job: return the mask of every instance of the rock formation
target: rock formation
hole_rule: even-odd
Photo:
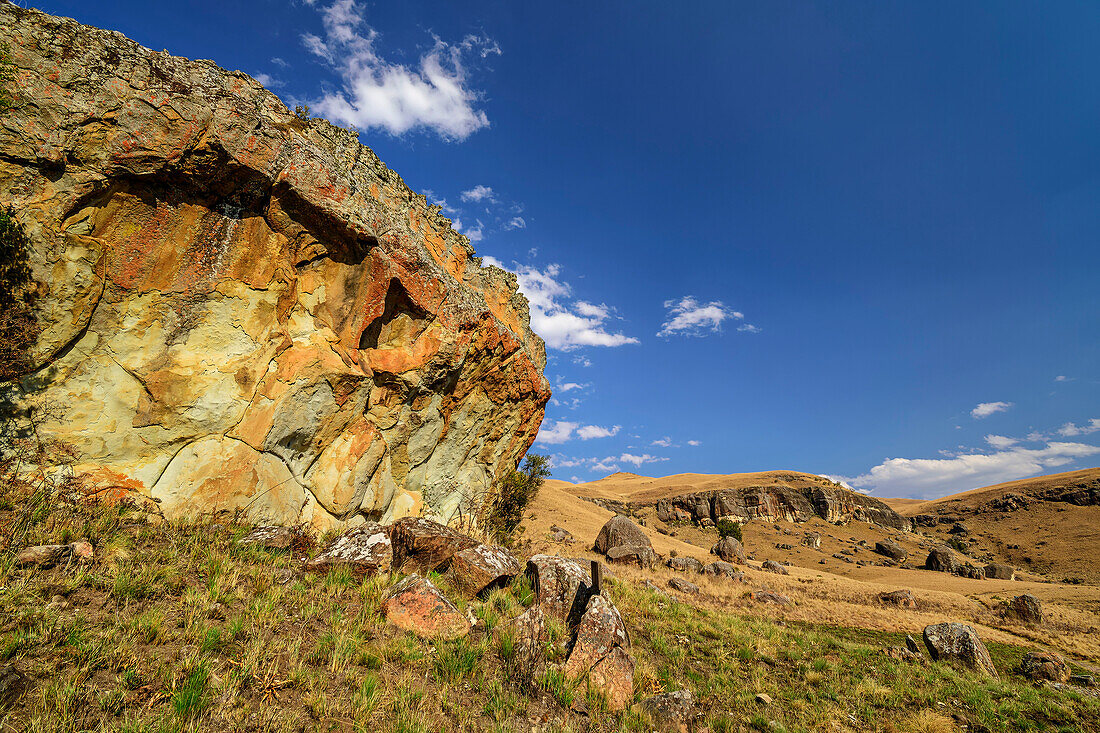
[[[10,109],[0,114],[0,200],[13,204],[35,247],[34,276],[41,282],[41,335],[34,351],[36,370],[21,380],[21,399],[63,405],[66,417],[46,429],[75,446],[97,490],[141,493],[156,500],[168,517],[238,508],[274,525],[304,522],[323,528],[423,514],[447,520],[458,511],[477,514],[494,482],[513,469],[537,433],[549,395],[543,342],[530,331],[528,309],[512,274],[481,265],[467,239],[349,132],[323,121],[301,119],[248,75],[146,49],[121,35],[0,2],[0,37],[14,62]]]

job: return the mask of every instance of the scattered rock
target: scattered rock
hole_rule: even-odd
[[[787,543],[778,543],[775,545],[776,549],[785,550],[793,550],[794,548],[793,546]]]
[[[656,560],[656,555],[650,546],[617,546],[608,550],[606,558],[609,563],[634,565],[641,568],[650,568]]]
[[[821,535],[816,533],[807,533],[803,538],[801,542],[802,545],[815,549],[820,549],[821,545]]]
[[[925,563],[925,568],[929,570],[950,573],[956,573],[961,566],[955,554],[950,548],[945,545],[940,545],[933,549],[929,554]]]
[[[737,570],[735,566],[727,562],[721,561],[717,561],[704,566],[701,571],[704,575],[717,576],[724,576],[732,580],[744,582],[745,578],[745,574]]]
[[[648,717],[648,721],[656,730],[680,733],[689,733],[694,727],[699,715],[694,697],[689,690],[679,690],[662,694],[642,700],[633,707],[644,716]]]
[[[916,640],[910,635],[906,635],[906,646],[908,650],[923,657],[923,653],[920,646]]]
[[[1063,658],[1055,652],[1033,651],[1026,654],[1021,663],[1021,673],[1026,677],[1033,680],[1048,680],[1054,682],[1067,683],[1070,679],[1070,669]]]
[[[786,596],[771,591],[763,590],[758,591],[754,591],[749,594],[750,599],[755,602],[765,604],[773,604],[786,606],[791,604],[790,600]]]
[[[984,568],[985,577],[990,579],[1011,580],[1015,580],[1015,571],[1013,567],[1005,564],[997,563],[989,563]]]
[[[949,531],[949,534],[958,535],[965,535],[969,534],[969,529],[966,525],[961,522],[955,522]]]
[[[936,516],[928,514],[919,514],[910,518],[914,526],[929,527],[933,527],[937,525],[938,521]]]
[[[622,515],[616,515],[606,522],[600,531],[594,543],[594,549],[598,552],[605,555],[613,548],[626,546],[651,548],[651,542],[642,529],[627,517]]]
[[[666,561],[666,565],[672,569],[680,572],[697,573],[701,573],[703,569],[703,564],[697,559],[689,557],[674,557]]]
[[[765,571],[788,576],[789,572],[786,567],[775,561],[771,560],[766,560],[761,564],[761,569]]]
[[[716,555],[722,560],[726,562],[739,564],[743,565],[747,564],[744,548],[738,540],[731,536],[727,536],[719,540],[719,542],[712,547],[711,553]]]
[[[699,587],[696,585],[682,578],[673,578],[668,581],[668,585],[673,589],[689,595],[693,595],[699,593]]]
[[[543,555],[535,555],[528,560],[526,570],[536,594],[536,602],[545,608],[550,615],[568,623],[578,623],[586,608],[589,598],[592,594],[589,575],[576,561],[555,556]]]
[[[570,679],[580,679],[616,648],[629,649],[630,643],[625,624],[618,610],[608,599],[601,595],[595,595],[589,599],[587,607],[578,624],[575,641],[563,671]]]
[[[855,561],[851,559],[851,558],[844,554],[839,553],[835,553],[831,556],[834,558],[848,563],[854,563]]]
[[[31,683],[30,679],[12,664],[6,664],[0,667],[0,708],[9,708],[21,698],[30,687]]]
[[[755,701],[759,704],[767,706],[772,704],[773,700],[768,694],[764,693],[758,693],[755,697]]]
[[[648,579],[645,579],[642,584],[645,588],[649,590],[657,593],[667,598],[670,596],[665,591]]]
[[[398,520],[387,528],[392,547],[393,559],[393,568],[409,572],[425,573],[444,570],[455,553],[480,544],[478,541],[451,528],[434,521],[419,517],[406,517]]]
[[[1019,620],[1025,623],[1043,624],[1044,616],[1040,600],[1029,593],[1013,597],[1007,604],[1005,610],[1005,615]]]
[[[399,628],[425,638],[455,639],[467,634],[470,628],[469,620],[428,580],[413,573],[389,589],[386,593],[382,608],[388,622]]]
[[[324,571],[337,566],[346,565],[358,572],[367,573],[383,573],[389,571],[393,563],[393,553],[390,537],[386,529],[377,524],[367,523],[348,530],[334,539],[313,559],[305,563],[305,569],[316,571]]]
[[[874,551],[879,554],[899,562],[904,560],[908,556],[908,552],[898,544],[890,540],[876,542]]]
[[[44,568],[48,568],[61,563],[66,563],[70,561],[88,562],[92,559],[93,551],[91,544],[85,541],[80,541],[61,545],[44,545],[27,547],[17,553],[15,560],[16,566],[25,566],[32,565]]]
[[[1081,675],[1071,675],[1070,680],[1069,680],[1071,684],[1083,687],[1095,687],[1096,683],[1095,678],[1091,675],[1079,674]]]
[[[449,572],[456,588],[469,597],[481,595],[490,590],[507,585],[523,569],[520,563],[510,551],[503,547],[482,544],[455,553],[451,558]]]
[[[987,649],[971,626],[958,623],[943,623],[928,626],[924,629],[923,640],[934,660],[957,660],[968,667],[985,673],[992,677],[998,677]]]
[[[559,530],[552,532],[550,536],[551,540],[555,542],[562,543],[569,541],[569,536],[564,532]]]
[[[634,691],[633,682],[635,667],[634,659],[621,647],[617,647],[593,666],[588,675],[588,682],[603,692],[606,697],[608,708],[612,711],[622,711],[633,698]]]
[[[89,563],[92,561],[94,552],[93,547],[88,541],[80,540],[69,544],[69,546],[73,559],[81,563]]]
[[[956,574],[962,577],[973,579],[984,579],[985,577],[984,567],[976,566],[968,562],[956,568]]]
[[[919,653],[913,651],[906,647],[894,647],[886,647],[883,652],[887,657],[901,661],[923,661],[924,657]]]
[[[904,589],[894,591],[881,593],[878,598],[881,603],[888,605],[893,605],[909,609],[916,609],[916,602],[911,590]]]
[[[266,549],[285,550],[291,548],[297,536],[296,530],[288,527],[278,526],[257,526],[238,541],[238,545],[256,545]]]

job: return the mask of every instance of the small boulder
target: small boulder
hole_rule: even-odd
[[[449,572],[456,588],[469,597],[481,595],[490,590],[505,586],[523,570],[522,566],[512,553],[504,547],[481,544],[458,552],[451,559]]]
[[[984,568],[985,577],[990,579],[1011,580],[1015,580],[1015,571],[1013,567],[1006,564],[998,563],[989,563]]]
[[[958,535],[965,535],[969,534],[969,529],[964,523],[960,522],[955,522],[949,531],[949,534]]]
[[[701,573],[704,565],[697,559],[690,557],[674,557],[666,561],[666,565],[675,571],[689,573]]]
[[[61,563],[66,563],[70,561],[88,562],[92,559],[93,551],[91,544],[85,541],[78,541],[72,543],[60,545],[44,545],[27,547],[19,551],[15,558],[15,565],[20,566],[37,566],[43,568],[48,568]]]
[[[324,571],[337,566],[349,566],[357,572],[374,574],[387,572],[391,569],[393,555],[390,539],[385,528],[373,523],[368,523],[349,529],[334,539],[313,559],[305,563],[305,569],[316,571]]]
[[[1044,619],[1042,605],[1038,598],[1029,594],[1023,594],[1014,597],[1008,602],[1005,610],[1006,615],[1017,619],[1025,623],[1042,624]]]
[[[906,635],[906,646],[908,650],[923,657],[923,654],[921,648],[916,640],[910,635]]]
[[[968,667],[984,673],[992,677],[998,677],[987,649],[981,641],[973,627],[958,623],[943,623],[928,626],[924,629],[923,640],[932,658],[936,660],[956,660]]]
[[[933,527],[938,524],[938,520],[935,515],[925,514],[919,514],[912,517],[911,518],[913,525],[923,527]]]
[[[745,582],[745,574],[737,570],[734,565],[723,561],[717,561],[704,566],[701,572],[706,575],[715,576],[723,576],[736,581]]]
[[[471,626],[469,621],[450,600],[445,597],[430,581],[414,573],[408,576],[388,590],[383,601],[382,610],[388,622],[401,629],[409,631],[423,638],[441,638],[451,640],[466,635]]]
[[[814,549],[820,549],[821,545],[821,535],[816,533],[806,533],[801,542],[802,545]]]
[[[754,591],[749,594],[750,599],[755,602],[765,604],[772,604],[786,606],[791,605],[791,601],[786,596],[771,591],[763,590],[758,591]]]
[[[899,562],[905,560],[909,553],[897,543],[890,540],[883,541],[877,541],[875,545],[874,551],[879,554]]]
[[[595,595],[589,599],[587,607],[578,624],[575,641],[563,671],[570,679],[582,678],[599,662],[615,649],[620,647],[629,649],[630,643],[625,623],[614,604],[602,595]]]
[[[636,704],[633,708],[647,718],[650,725],[656,730],[680,733],[689,733],[694,727],[699,715],[693,695],[689,690],[668,692],[648,698]]]
[[[973,579],[985,579],[985,572],[983,567],[976,566],[968,562],[958,567],[955,573],[961,577]]]
[[[601,554],[607,554],[612,548],[627,546],[644,547],[651,548],[651,542],[642,529],[627,517],[622,515],[617,515],[604,524],[594,542],[594,549]]]
[[[925,568],[929,570],[950,573],[955,573],[961,565],[952,549],[944,545],[940,545],[933,549],[929,554],[925,563]]]
[[[765,571],[788,576],[789,572],[786,567],[775,561],[771,560],[766,560],[761,564],[761,569]]]
[[[741,543],[735,538],[731,536],[727,536],[720,539],[718,543],[713,546],[710,552],[726,562],[746,565],[747,561],[744,549]]]
[[[699,590],[698,586],[682,578],[673,578],[668,581],[668,585],[675,590],[690,595],[698,594]]]
[[[633,698],[635,663],[633,658],[622,647],[616,647],[613,651],[604,657],[591,668],[588,677],[589,684],[604,694],[607,701],[608,709],[614,712],[622,711]]]
[[[656,555],[650,546],[617,546],[608,550],[606,557],[608,563],[634,565],[641,568],[651,568],[656,560]]]
[[[916,609],[916,603],[911,590],[906,589],[896,590],[897,591],[886,592],[879,594],[878,598],[881,603],[888,605],[892,605],[908,609]]]
[[[888,647],[883,650],[886,656],[899,661],[923,661],[924,656],[906,647],[898,647]]]
[[[425,573],[433,571],[442,571],[446,569],[451,559],[456,553],[479,544],[476,540],[449,527],[428,519],[419,517],[405,517],[386,528],[392,545],[393,568],[409,572]]]
[[[238,541],[237,545],[254,545],[265,549],[280,550],[286,550],[291,548],[298,535],[295,529],[281,526],[257,526]]]
[[[590,576],[575,560],[547,555],[534,555],[527,561],[526,572],[535,591],[537,604],[545,608],[548,613],[562,621],[569,623],[577,623],[582,616],[592,593]]]
[[[1054,652],[1034,651],[1027,654],[1022,660],[1020,669],[1022,674],[1029,679],[1037,681],[1042,680],[1048,680],[1054,682],[1065,683],[1069,681],[1071,676],[1069,667],[1061,656]]]

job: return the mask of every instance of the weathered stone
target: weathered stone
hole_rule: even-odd
[[[93,556],[93,549],[90,543],[83,540],[62,545],[44,545],[27,547],[19,551],[15,558],[15,565],[20,566],[32,565],[45,568],[51,567],[57,564],[72,562],[90,562]]]
[[[459,512],[476,515],[536,436],[549,395],[543,342],[530,330],[528,306],[513,274],[482,265],[465,237],[350,132],[320,120],[302,120],[248,75],[146,49],[121,35],[0,2],[0,39],[19,71],[4,87],[12,102],[0,127],[0,201],[14,206],[32,242],[32,273],[39,281],[41,334],[32,350],[37,379],[25,383],[25,402],[66,404],[66,420],[43,425],[42,433],[73,445],[83,462],[76,467],[106,492],[128,490],[154,498],[168,518],[242,509],[256,522],[329,529],[423,513],[446,521]]]
[[[949,534],[958,535],[964,535],[969,534],[969,529],[964,523],[960,522],[955,522],[949,531]]]
[[[884,654],[888,657],[901,661],[923,661],[924,657],[919,653],[913,651],[909,648],[905,647],[898,647],[897,646],[884,648]]]
[[[698,594],[699,590],[699,586],[681,578],[676,577],[668,580],[668,585],[675,590],[690,595]]]
[[[745,582],[745,574],[737,570],[735,566],[729,563],[722,561],[717,561],[704,566],[701,571],[705,575],[724,577],[741,582]]]
[[[588,677],[589,683],[605,695],[609,710],[616,712],[624,710],[633,697],[634,691],[633,683],[635,662],[628,652],[617,646],[612,652],[605,656],[590,669]]]
[[[876,542],[874,551],[879,554],[897,561],[902,561],[908,556],[908,552],[898,544],[890,540],[885,540]]]
[[[526,572],[535,591],[537,604],[541,606],[551,615],[562,621],[573,624],[579,621],[585,610],[589,599],[592,594],[590,576],[576,561],[555,556],[543,555],[535,555],[527,561]]]
[[[731,536],[727,536],[720,539],[718,543],[711,548],[711,553],[716,555],[725,562],[734,563],[745,565],[747,561],[744,549],[740,541]]]
[[[754,591],[749,594],[750,599],[755,602],[765,604],[771,604],[787,606],[791,604],[790,599],[784,595],[770,591],[763,590]]]
[[[894,591],[881,593],[878,597],[880,602],[887,605],[893,605],[909,609],[916,609],[916,602],[911,590],[906,589],[902,589]]]
[[[985,577],[990,579],[1011,580],[1015,580],[1015,571],[1013,567],[1006,564],[996,563],[989,563],[984,568]]]
[[[801,542],[802,545],[814,549],[820,549],[821,545],[821,535],[817,533],[806,533]]]
[[[666,562],[666,566],[676,571],[688,573],[701,573],[704,565],[698,560],[691,557],[675,557],[669,558]]]
[[[1042,624],[1044,620],[1041,600],[1027,593],[1014,597],[1008,602],[1005,609],[1006,615],[1017,619],[1025,623]]]
[[[925,514],[918,514],[910,518],[914,526],[927,527],[935,527],[938,523],[938,519],[935,515]]]
[[[924,629],[923,636],[924,642],[934,660],[956,660],[968,667],[984,673],[992,677],[998,676],[987,649],[971,626],[958,623],[942,623],[928,626]]]
[[[385,528],[373,523],[369,523],[349,529],[333,540],[315,557],[304,565],[307,570],[322,571],[339,566],[347,566],[358,572],[371,574],[388,572],[393,564],[393,555],[390,538]]]
[[[1061,656],[1055,652],[1033,651],[1026,654],[1021,663],[1021,673],[1026,677],[1033,680],[1047,680],[1055,682],[1065,683],[1069,681],[1071,676],[1069,667]]]
[[[650,568],[656,560],[656,555],[650,546],[617,546],[608,550],[606,557],[608,563],[634,565],[641,568]]]
[[[790,574],[786,567],[773,560],[766,560],[761,564],[761,569],[765,571],[783,575]]]
[[[470,597],[482,594],[489,590],[507,585],[523,568],[520,563],[510,551],[503,547],[482,544],[455,553],[451,558],[449,572],[456,588]]]
[[[256,545],[266,549],[277,549],[281,550],[290,549],[298,536],[298,532],[293,528],[278,526],[258,526],[244,536],[238,541],[238,545]]]
[[[925,563],[925,568],[929,570],[942,572],[953,573],[958,571],[960,564],[954,552],[948,547],[944,545],[940,545],[933,549],[929,554]]]
[[[985,572],[983,567],[977,566],[968,562],[959,566],[956,570],[956,574],[962,577],[973,579],[985,579]]]
[[[663,693],[646,699],[634,705],[633,709],[648,719],[649,724],[657,730],[679,733],[691,733],[699,716],[694,697],[688,689]]]
[[[456,553],[479,544],[477,540],[439,523],[425,518],[407,517],[399,520],[386,529],[393,547],[393,565],[395,569],[424,573],[445,570],[452,558]]]
[[[605,523],[594,542],[595,551],[605,555],[613,548],[627,546],[651,547],[651,542],[642,529],[626,516],[616,515]]]
[[[471,622],[430,581],[414,573],[408,576],[387,591],[382,608],[388,622],[399,628],[425,638],[455,639],[468,634]]]
[[[906,645],[907,649],[915,654],[923,656],[921,648],[917,641],[910,635],[906,635]]]
[[[615,649],[621,647],[629,650],[630,642],[625,624],[616,607],[602,595],[597,595],[590,598],[586,609],[577,626],[576,639],[563,670],[566,676],[573,679],[581,678],[589,672],[591,668]]]

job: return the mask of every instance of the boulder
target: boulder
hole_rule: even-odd
[[[989,563],[984,568],[985,577],[990,579],[1011,580],[1015,580],[1015,571],[1013,567],[1005,564],[997,563]]]
[[[886,592],[879,594],[878,598],[881,603],[888,605],[892,605],[908,609],[916,609],[916,603],[911,590],[906,589],[896,590],[897,591]]]
[[[905,560],[908,555],[907,551],[897,543],[890,540],[885,540],[876,542],[874,551],[879,554],[899,562]]]
[[[1007,604],[1005,610],[1006,615],[1028,624],[1043,624],[1044,618],[1041,601],[1033,595],[1023,594],[1013,597]]]
[[[929,554],[925,563],[925,568],[929,570],[942,572],[953,573],[958,571],[960,564],[953,550],[945,545],[941,545],[934,548]]]
[[[765,571],[783,575],[789,574],[788,569],[776,561],[770,560],[766,560],[761,564],[761,569]]]
[[[156,500],[167,519],[241,510],[254,522],[341,530],[364,520],[479,513],[537,435],[549,394],[543,341],[530,330],[529,308],[513,274],[481,263],[470,243],[431,202],[412,190],[350,131],[320,119],[302,119],[247,74],[150,50],[122,36],[2,1],[0,8],[0,40],[18,71],[3,87],[13,104],[4,112],[0,148],[0,200],[16,209],[31,238],[31,272],[38,281],[40,334],[31,349],[29,399],[67,406],[66,418],[44,426],[43,437],[72,445],[91,481],[108,493],[126,488]]]
[[[949,534],[958,535],[965,535],[969,534],[969,529],[964,523],[960,522],[955,522],[949,531]]]
[[[820,549],[821,545],[821,535],[817,533],[806,533],[801,542],[802,545],[814,549]]]
[[[973,565],[970,561],[958,567],[955,573],[961,577],[973,579],[985,579],[985,572],[984,567]]]
[[[569,679],[578,679],[583,677],[598,663],[617,648],[629,649],[630,643],[626,627],[618,610],[608,599],[601,595],[595,595],[590,598],[586,609],[577,626],[576,637],[563,671]]]
[[[763,604],[772,604],[786,606],[791,604],[789,598],[784,595],[770,591],[764,590],[750,592],[749,596],[752,601]]]
[[[685,510],[668,502],[663,500],[657,503],[656,512],[658,519],[667,523],[687,523],[692,521],[692,514]]]
[[[393,555],[390,538],[385,528],[373,523],[369,523],[347,530],[326,545],[316,557],[304,564],[306,569],[316,571],[324,571],[337,566],[348,566],[357,572],[373,574],[387,572],[392,568]]]
[[[1058,653],[1043,651],[1034,651],[1028,653],[1022,660],[1020,670],[1025,677],[1036,681],[1043,680],[1062,683],[1069,682],[1071,675],[1070,669],[1063,658]]]
[[[656,560],[656,555],[650,546],[617,546],[608,550],[606,557],[608,563],[633,565],[642,568],[651,568]]]
[[[481,544],[458,552],[453,555],[450,562],[449,573],[455,587],[469,597],[481,595],[490,590],[508,585],[514,577],[522,571],[523,567],[511,552],[504,547]]]
[[[720,539],[718,543],[713,546],[710,552],[726,562],[746,565],[747,561],[744,549],[741,542],[731,536],[727,536]]]
[[[238,545],[255,545],[265,549],[280,550],[290,549],[299,535],[296,529],[282,526],[257,526],[238,541]]]
[[[910,635],[906,635],[906,648],[911,652],[923,656],[921,648],[917,641]]]
[[[923,655],[906,647],[900,647],[892,646],[884,649],[884,654],[888,657],[901,661],[924,661]]]
[[[923,636],[924,642],[933,660],[955,660],[967,667],[984,673],[992,677],[998,677],[987,649],[981,641],[973,627],[959,623],[943,623],[928,626],[924,629]]]
[[[690,557],[677,557],[666,560],[666,566],[678,572],[693,573],[700,573],[703,569],[703,564],[697,559]]]
[[[699,586],[679,577],[668,580],[668,585],[673,589],[688,595],[694,595],[699,593]]]
[[[678,690],[657,695],[646,699],[634,705],[633,709],[639,712],[654,729],[671,733],[691,733],[701,712],[696,708],[696,702],[690,690]]]
[[[93,556],[93,550],[91,544],[85,541],[78,541],[66,544],[31,546],[20,550],[15,557],[15,566],[27,566],[31,565],[46,568],[59,564],[71,562],[90,562]]]
[[[439,638],[451,640],[466,635],[470,629],[470,621],[430,581],[414,573],[408,576],[388,590],[383,600],[382,609],[387,621],[399,629],[410,631],[423,638]]]
[[[594,546],[595,551],[605,555],[613,548],[626,546],[641,547],[651,547],[651,542],[642,529],[627,517],[622,515],[616,515],[606,522],[595,539]]]
[[[404,571],[423,573],[445,570],[456,553],[478,545],[478,541],[451,528],[429,519],[414,517],[407,517],[399,520],[387,528],[393,551],[393,568]]]
[[[913,525],[923,527],[935,527],[938,523],[938,519],[935,515],[927,514],[918,514],[910,518]]]
[[[574,624],[579,621],[585,610],[592,592],[590,585],[591,581],[589,574],[574,560],[548,555],[534,555],[527,561],[526,572],[535,591],[537,604],[545,609],[548,614],[564,622]]]
[[[722,577],[726,577],[733,580],[744,582],[745,578],[745,574],[737,570],[735,566],[729,563],[722,561],[717,561],[704,566],[700,572],[706,575]]]
[[[605,656],[590,669],[588,676],[589,684],[603,693],[606,697],[608,709],[617,712],[624,710],[633,698],[635,664],[634,660],[627,651],[617,646],[612,652]]]

